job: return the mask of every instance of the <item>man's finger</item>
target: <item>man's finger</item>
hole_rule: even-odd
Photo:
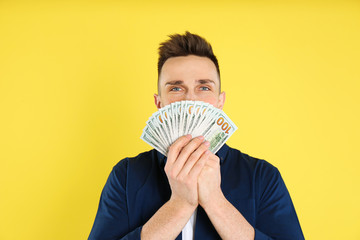
[[[211,154],[210,150],[206,150],[202,155],[198,161],[196,162],[192,168],[189,173],[189,177],[192,178],[197,178],[199,175],[201,171],[207,162],[209,158],[210,153]]]
[[[191,154],[185,162],[183,167],[180,173],[179,174],[187,175],[193,167],[199,160],[200,158],[209,147],[210,143],[207,141],[205,141]]]
[[[185,135],[177,139],[169,148],[167,160],[167,163],[172,164],[174,163],[183,147],[191,140],[191,135],[189,134],[187,135]]]
[[[191,154],[200,146],[204,139],[204,137],[200,136],[199,137],[193,138],[187,145],[183,147],[174,163],[174,170],[180,172],[184,166],[185,163],[188,159]]]
[[[219,166],[220,162],[220,158],[214,154],[212,152],[209,156],[209,162],[208,160],[206,164],[213,168],[215,168]]]

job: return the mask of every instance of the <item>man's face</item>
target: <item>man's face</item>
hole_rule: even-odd
[[[185,100],[201,101],[209,103],[218,108],[222,109],[225,99],[225,92],[220,93],[219,87],[220,85],[219,79],[215,64],[208,58],[191,55],[187,56],[175,57],[167,59],[162,67],[159,79],[159,95],[155,94],[154,97],[157,108],[161,108],[173,102]]]

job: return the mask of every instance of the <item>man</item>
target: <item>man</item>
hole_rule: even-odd
[[[209,144],[202,136],[192,139],[189,135],[181,137],[170,146],[167,158],[155,150],[143,153],[133,158],[127,158],[119,162],[113,169],[102,192],[98,212],[89,239],[221,239],[304,239],[296,213],[289,194],[278,170],[264,160],[253,158],[225,144],[215,155],[208,150]],[[161,44],[159,51],[158,74],[158,94],[154,95],[156,107],[161,108],[175,101],[196,100],[207,102],[222,110],[225,100],[225,92],[220,91],[220,74],[218,62],[209,43],[200,36],[187,32],[183,35],[172,35],[169,40]]]

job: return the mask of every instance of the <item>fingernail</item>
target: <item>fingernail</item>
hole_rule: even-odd
[[[204,136],[198,136],[198,139],[203,140],[204,140]]]
[[[205,146],[209,146],[210,144],[210,142],[209,141],[205,141],[204,144]]]

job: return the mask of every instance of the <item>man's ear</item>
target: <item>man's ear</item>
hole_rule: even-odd
[[[222,110],[225,102],[226,96],[225,92],[224,91],[219,94],[218,108]]]
[[[157,108],[158,109],[162,108],[161,107],[161,103],[160,96],[156,94],[154,94],[154,101]]]

